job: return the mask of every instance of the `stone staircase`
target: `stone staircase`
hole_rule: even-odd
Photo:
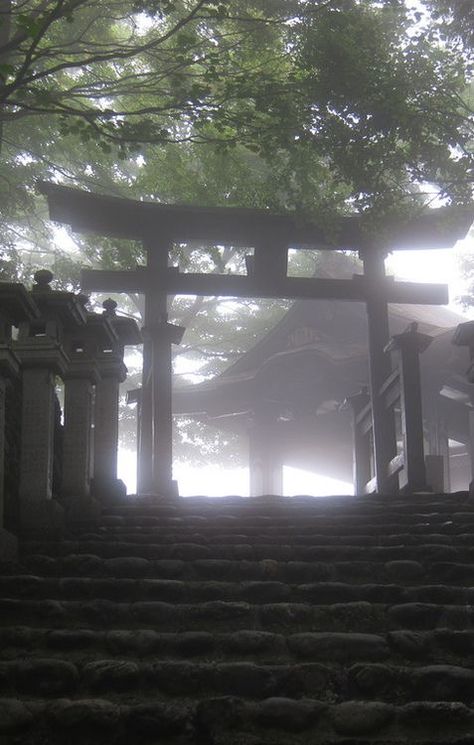
[[[106,509],[100,524],[59,542],[23,542],[20,566],[5,568],[0,580],[0,744],[43,745],[76,743],[206,745],[284,745],[308,743],[474,743],[474,508],[463,494],[397,498],[183,499],[172,505],[141,500]]]

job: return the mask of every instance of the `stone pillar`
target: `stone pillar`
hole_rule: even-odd
[[[52,485],[54,422],[54,400],[55,374],[64,372],[66,361],[61,358],[61,350],[55,350],[57,353],[55,363],[51,360],[41,359],[38,354],[37,366],[27,367],[27,361],[22,357],[23,371],[22,431],[20,471],[20,515],[21,527],[27,532],[35,531],[55,534],[61,531],[63,512],[61,507],[52,497]]]
[[[361,423],[359,420],[362,413],[370,403],[370,397],[366,388],[363,388],[359,393],[349,397],[344,401],[343,408],[350,411],[352,415],[353,441],[353,475],[354,493],[356,496],[365,494],[367,483],[372,479],[372,473],[371,464],[373,457],[370,431],[366,432],[362,431]]]
[[[5,453],[5,411],[6,399],[7,377],[12,376],[17,376],[19,373],[19,366],[17,358],[6,345],[0,345],[0,563],[15,560],[17,555],[17,540],[15,536],[4,528],[4,493],[5,465],[4,461]]]
[[[12,327],[33,319],[39,316],[39,311],[26,290],[21,284],[3,282],[0,285],[0,563],[16,560],[17,556],[17,538],[10,531],[5,529],[4,517],[5,511],[5,482],[6,416],[6,401],[10,380],[18,380],[20,376],[20,360],[13,350],[12,335]],[[10,498],[19,496],[10,494]]]
[[[65,401],[63,451],[63,473],[61,494],[64,502],[67,506],[68,521],[76,524],[94,521],[100,516],[101,504],[91,496],[91,484],[93,461],[93,405],[95,397],[95,388],[101,382],[96,360],[102,353],[103,349],[112,348],[119,340],[108,318],[103,314],[87,313],[87,321],[85,327],[67,335],[66,346],[70,361],[65,377]],[[82,296],[84,307],[88,300],[87,296]]]
[[[266,412],[256,411],[253,415],[248,431],[249,443],[249,487],[250,496],[271,495],[281,495],[283,491],[283,466],[279,449],[276,445],[275,438],[275,418]]]
[[[104,311],[103,316],[109,323],[115,334],[114,342],[97,350],[96,360],[100,377],[96,386],[94,420],[94,443],[93,494],[101,501],[106,500],[123,499],[126,495],[126,486],[117,476],[119,421],[119,406],[120,384],[126,379],[127,369],[123,361],[125,344],[141,344],[142,339],[136,322],[128,318],[117,316],[115,311],[117,306],[115,301],[108,299],[103,303]]]
[[[432,487],[434,491],[441,493],[449,493],[451,489],[450,480],[450,458],[448,425],[440,405],[442,398],[440,393],[443,383],[431,386],[424,394],[424,417],[427,424],[427,434],[428,454],[424,457],[427,471],[427,481]]]
[[[403,472],[406,482],[403,489],[408,493],[431,490],[427,483],[424,453],[424,432],[419,355],[428,348],[432,341],[430,336],[418,332],[418,323],[411,323],[406,332],[394,336],[386,347],[387,351],[396,351],[399,358],[401,407],[404,461],[404,467]]]
[[[118,442],[119,402],[120,383],[124,381],[126,376],[126,367],[120,359],[99,360],[100,379],[97,384],[96,388],[94,420],[94,464],[93,493],[101,500],[106,500],[126,496],[126,486],[117,476]]]
[[[141,443],[142,427],[141,422],[143,406],[142,399],[142,389],[135,389],[131,390],[128,390],[126,394],[126,401],[127,405],[136,404],[136,427],[137,459],[137,492],[139,493],[138,485],[141,483],[140,478],[140,466],[141,462],[140,453],[142,452],[141,447]]]
[[[71,377],[67,374],[65,380],[64,423],[63,454],[63,474],[61,494],[65,497],[88,497],[90,493],[91,460],[90,443],[91,439],[93,382],[89,376],[79,377]]]
[[[163,498],[178,496],[178,486],[172,475],[172,344],[180,344],[185,329],[168,323],[168,299],[165,291],[148,290],[145,295],[142,401],[139,442],[140,446],[138,462],[138,491]],[[159,235],[149,235],[143,243],[147,254],[147,268],[164,274],[177,270],[168,267],[169,253],[173,241],[172,236],[165,232]]]
[[[469,321],[458,325],[454,334],[452,342],[458,346],[467,346],[469,350],[470,362],[471,363],[466,373],[466,376],[469,383],[474,384],[474,321]],[[468,408],[469,440],[467,447],[471,465],[471,480],[469,486],[469,494],[472,499],[474,496],[474,392],[471,396],[471,403]]]
[[[172,414],[172,344],[180,344],[184,332],[184,328],[168,323],[165,317],[161,322],[145,328],[143,333],[151,340],[152,358],[152,409],[153,413],[152,440],[153,444],[152,467],[152,494],[161,497],[173,497],[178,496],[178,484],[172,477],[172,429],[173,425]]]
[[[391,372],[391,360],[385,349],[390,339],[387,302],[385,294],[385,252],[375,246],[368,246],[359,252],[364,266],[363,280],[365,284],[368,327],[369,371],[370,394],[372,406],[374,460],[377,489],[378,494],[395,494],[398,490],[398,480],[396,475],[389,477],[387,473],[388,464],[396,454],[396,438],[393,412],[386,410],[380,391],[386,379]]]

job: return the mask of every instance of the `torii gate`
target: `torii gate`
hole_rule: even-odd
[[[337,242],[312,223],[303,223],[292,214],[273,214],[266,210],[231,208],[206,208],[160,204],[99,195],[42,181],[39,189],[47,196],[51,219],[71,225],[75,230],[140,241],[146,253],[147,264],[130,271],[83,270],[81,284],[85,291],[142,293],[145,297],[144,350],[138,492],[169,495],[177,492],[172,477],[171,344],[180,342],[184,329],[168,323],[167,294],[304,299],[332,299],[364,302],[368,310],[369,381],[372,405],[376,480],[378,491],[389,491],[394,487],[387,478],[387,465],[394,454],[394,430],[379,400],[379,391],[390,370],[390,361],[383,349],[389,339],[387,303],[444,304],[448,302],[447,285],[396,282],[385,274],[385,256],[393,250],[450,247],[467,233],[474,217],[474,210],[466,208],[444,208],[428,210],[417,218],[385,233],[391,235],[376,244],[367,236],[360,216],[341,218],[337,232]],[[170,248],[174,241],[184,243],[197,238],[216,244],[228,244],[254,247],[254,256],[247,259],[247,276],[194,273],[180,273],[179,268],[168,266]],[[289,247],[357,250],[363,262],[364,274],[349,280],[287,277],[287,257]]]

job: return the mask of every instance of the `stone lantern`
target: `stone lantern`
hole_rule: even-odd
[[[52,485],[54,442],[55,376],[64,377],[70,362],[63,345],[66,334],[72,329],[84,326],[86,322],[86,312],[79,297],[73,293],[51,290],[50,285],[53,275],[47,270],[39,270],[34,276],[35,282],[31,294],[40,312],[39,318],[26,320],[20,323],[18,339],[14,349],[21,363],[23,387],[22,398],[22,438],[20,468],[20,485],[19,489],[21,530],[26,533],[36,532],[55,535],[62,530],[63,510],[60,504],[52,499]]]

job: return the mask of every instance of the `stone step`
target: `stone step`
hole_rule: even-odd
[[[33,575],[14,575],[0,577],[0,596],[4,598],[83,600],[98,598],[133,602],[143,600],[197,604],[213,600],[255,603],[306,603],[325,604],[361,601],[392,604],[407,603],[474,604],[474,587],[453,586],[444,584],[419,584],[407,587],[400,584],[358,584],[339,582],[316,582],[300,584],[289,584],[272,580],[235,582],[215,581],[189,581],[162,579],[152,579],[76,577],[46,578]]]
[[[58,658],[81,663],[92,661],[96,658],[113,658],[117,656],[125,659],[168,660],[236,661],[241,660],[265,663],[322,662],[336,666],[357,662],[385,662],[412,667],[433,663],[473,668],[474,660],[474,630],[435,629],[430,631],[416,631],[401,629],[382,634],[369,634],[349,632],[307,632],[281,634],[264,631],[243,629],[238,631],[217,633],[203,631],[163,632],[145,628],[128,629],[50,628],[22,626],[7,626],[0,629],[0,644],[4,660],[15,660],[28,654],[29,658]]]
[[[21,555],[38,554],[56,557],[82,553],[95,555],[105,558],[134,557],[151,560],[166,559],[180,559],[184,560],[211,559],[259,561],[266,559],[281,561],[368,561],[383,562],[399,560],[424,561],[449,561],[457,563],[468,563],[474,559],[474,546],[450,546],[443,543],[420,543],[416,545],[376,546],[350,545],[295,545],[280,543],[265,544],[252,542],[241,544],[218,544],[206,545],[199,543],[183,543],[167,544],[119,542],[66,540],[59,542],[24,542]]]
[[[410,742],[420,745],[429,745],[433,742],[454,745],[468,745],[474,723],[474,711],[463,703],[447,702],[415,702],[402,705],[392,705],[374,701],[350,701],[331,703],[316,699],[268,698],[257,701],[222,696],[201,701],[189,700],[171,702],[150,698],[144,703],[117,703],[104,698],[62,698],[54,702],[39,698],[20,701],[15,698],[0,698],[0,733],[21,739],[22,743],[42,742],[51,745],[62,743],[109,742],[115,745],[170,743],[177,745],[243,745],[280,745],[316,743],[334,744],[341,743],[359,745],[363,743],[401,745]]]
[[[152,497],[138,497],[131,495],[119,502],[105,505],[104,510],[110,514],[131,513],[151,513],[170,514],[181,512],[201,514],[205,512],[248,512],[266,514],[285,512],[299,513],[304,512],[360,512],[401,511],[442,511],[447,509],[468,510],[473,507],[467,491],[461,491],[450,494],[436,494],[430,493],[411,495],[357,496],[346,496],[315,497],[302,495],[291,497],[268,495],[258,497],[224,496],[213,498],[198,496],[166,500]]]
[[[138,695],[143,702],[150,698],[194,698],[198,692],[200,700],[218,695],[231,696],[260,700],[270,697],[314,698],[331,703],[349,698],[353,700],[377,700],[401,704],[416,700],[461,702],[467,704],[474,699],[474,671],[466,667],[450,665],[429,665],[410,667],[361,662],[347,666],[337,666],[313,662],[298,662],[290,664],[263,664],[245,661],[233,662],[203,662],[180,660],[133,661],[116,658],[97,658],[92,661],[84,662],[52,658],[34,658],[26,660],[0,662],[0,697],[24,695],[31,697],[47,697],[78,696],[85,698],[105,695],[116,700],[125,700]]]
[[[105,508],[101,524],[58,541],[22,541],[20,565],[7,569],[0,582],[0,745],[130,745],[324,745],[419,745],[472,743],[474,685],[474,509],[464,494],[447,497],[432,494],[414,498],[256,499],[185,499],[172,504],[147,500]]]
[[[88,628],[106,627],[113,628],[152,628],[159,631],[180,631],[199,630],[220,632],[247,629],[262,630],[279,633],[314,631],[330,631],[372,633],[380,634],[399,629],[430,630],[438,628],[467,629],[472,627],[474,619],[474,606],[467,604],[443,604],[414,602],[387,604],[360,601],[325,604],[293,603],[270,603],[252,604],[247,602],[213,601],[191,604],[147,600],[128,603],[97,599],[85,601],[57,600],[29,600],[0,599],[0,626],[10,626],[16,624],[56,628],[80,626]]]
[[[145,518],[135,519],[119,516],[102,516],[96,525],[94,530],[102,533],[117,534],[128,532],[159,534],[163,533],[194,532],[205,534],[218,532],[230,534],[242,531],[250,535],[266,534],[271,535],[299,534],[303,535],[324,534],[328,532],[332,534],[375,534],[387,535],[391,533],[432,532],[441,531],[445,533],[474,532],[474,514],[457,517],[451,514],[418,515],[411,519],[401,515],[387,516],[385,520],[371,516],[360,516],[351,520],[329,516],[316,519],[309,517],[297,521],[290,515],[281,520],[271,520],[267,518],[240,519],[236,516],[229,515],[225,518],[198,516],[192,518],[178,517],[165,520],[159,519],[149,521]]]
[[[464,512],[454,512],[448,511],[444,513],[423,513],[377,514],[371,513],[365,514],[361,512],[350,515],[342,513],[338,515],[332,514],[304,514],[298,517],[293,514],[265,515],[242,514],[231,512],[227,515],[219,513],[209,515],[179,514],[174,515],[140,514],[104,514],[100,521],[103,526],[108,528],[133,527],[169,527],[193,526],[197,528],[207,526],[225,527],[240,526],[263,528],[282,529],[303,526],[315,530],[324,525],[343,532],[359,526],[364,527],[368,524],[382,528],[387,525],[401,526],[446,525],[474,526],[474,511]]]
[[[416,561],[404,559],[384,562],[356,561],[278,561],[271,559],[256,561],[224,559],[199,559],[195,560],[171,559],[150,560],[135,556],[124,556],[107,559],[93,554],[78,553],[60,557],[53,557],[37,554],[24,556],[21,573],[36,576],[40,573],[43,577],[115,577],[121,579],[167,579],[185,581],[214,581],[218,582],[273,581],[294,585],[318,582],[348,582],[352,584],[377,583],[402,583],[407,586],[423,584],[448,584],[453,586],[474,584],[474,564],[468,563],[430,560]],[[10,576],[18,575],[18,567],[10,567]]]
[[[421,543],[474,546],[474,533],[466,533],[465,529],[460,528],[456,531],[435,533],[430,530],[414,530],[409,533],[385,532],[372,531],[366,534],[362,531],[344,535],[333,532],[300,534],[287,531],[280,533],[255,532],[247,531],[230,533],[212,530],[197,532],[190,531],[168,532],[158,529],[153,532],[92,532],[76,536],[75,540],[87,542],[122,542],[138,544],[155,544],[166,545],[178,543],[194,543],[211,546],[217,544],[231,545],[248,543],[257,539],[259,544],[281,544],[282,540],[291,545],[334,545],[336,539],[339,545],[374,546],[417,545]]]

